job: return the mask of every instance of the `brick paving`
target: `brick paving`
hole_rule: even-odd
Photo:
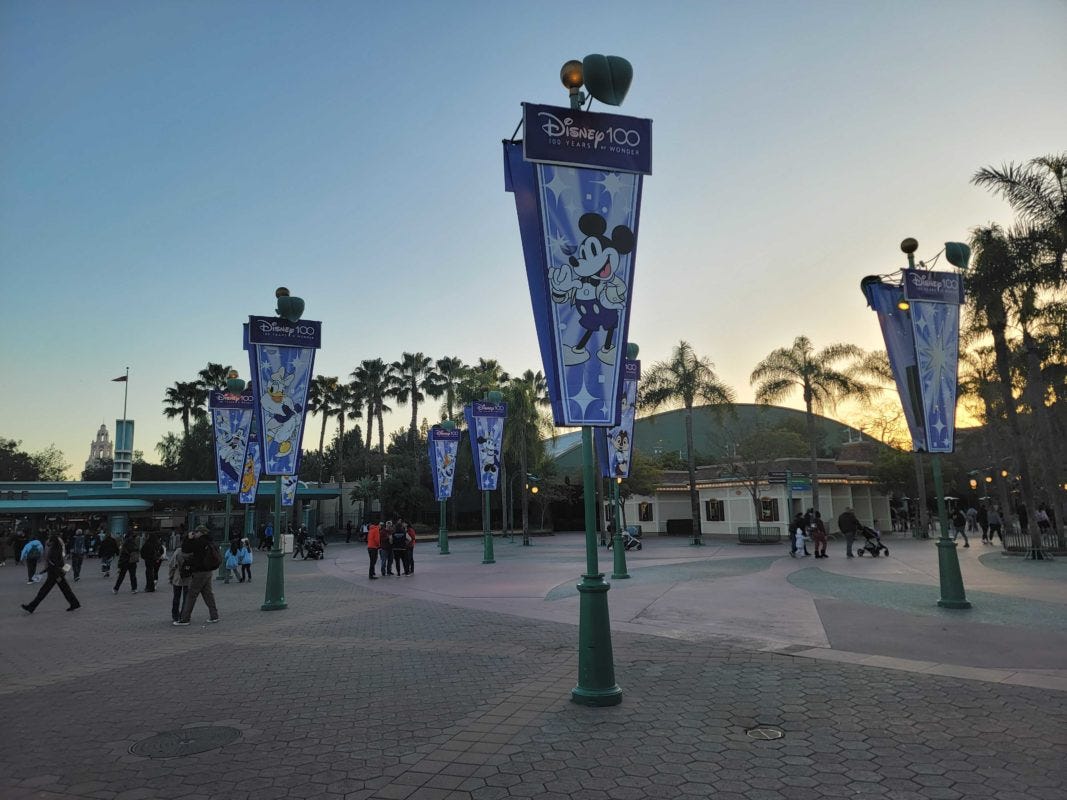
[[[689,641],[617,630],[613,635],[616,674],[625,694],[620,706],[592,710],[569,702],[576,675],[576,625],[509,615],[384,592],[374,584],[343,579],[310,562],[286,562],[287,611],[262,612],[264,559],[259,559],[253,585],[215,585],[223,623],[205,626],[206,610],[199,606],[188,629],[170,626],[169,593],[113,595],[90,563],[76,588],[84,608],[67,614],[61,596],[49,597],[32,618],[17,607],[33,594],[18,570],[0,569],[0,711],[4,733],[0,757],[0,799],[99,800],[330,798],[416,800],[712,798],[719,800],[803,800],[821,798],[1060,800],[1067,796],[1067,693],[803,658],[724,641]],[[154,734],[207,724],[240,730],[237,741],[206,753],[163,759],[134,756],[129,747]],[[779,726],[786,734],[780,740],[756,741],[744,732],[755,725]],[[415,588],[419,574],[392,584]]]

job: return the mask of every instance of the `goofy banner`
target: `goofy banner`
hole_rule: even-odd
[[[629,477],[638,383],[640,376],[640,360],[625,360],[624,364],[622,385],[619,397],[619,425],[609,428],[597,428],[594,432],[594,441],[597,448],[602,478],[624,478]]]
[[[496,403],[475,401],[464,408],[464,414],[467,424],[479,490],[490,491],[497,489],[503,443],[504,420],[507,414],[506,403]]]
[[[629,323],[643,175],[651,173],[651,120],[529,104],[524,104],[524,140],[504,142],[505,189],[514,193],[536,328],[555,421],[558,426],[613,426],[618,424],[618,392]]]
[[[446,500],[451,497],[453,487],[458,446],[461,436],[459,429],[448,429],[435,425],[430,429],[428,442],[430,471],[433,482],[435,499],[439,501]]]
[[[239,501],[244,504],[253,504],[256,500],[258,489],[259,478],[262,473],[262,461],[258,439],[257,426],[254,424],[250,432],[245,462],[240,485]]]
[[[257,417],[265,475],[296,475],[298,471],[307,395],[312,376],[315,352],[321,345],[321,323],[310,321],[290,322],[284,318],[251,316],[247,327],[253,370],[253,387],[258,400]]]
[[[249,436],[253,420],[254,395],[250,392],[239,395],[213,389],[209,395],[209,407],[212,419],[218,489],[220,494],[233,494],[239,492],[245,462]]]

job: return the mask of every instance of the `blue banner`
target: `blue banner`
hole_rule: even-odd
[[[503,431],[507,410],[505,403],[493,403],[476,401],[464,408],[464,415],[467,423],[474,463],[479,489],[483,491],[491,491],[497,489],[503,442]]]
[[[523,103],[523,154],[526,161],[568,166],[589,167],[616,172],[651,174],[652,136],[652,120],[646,119],[528,103]]]
[[[610,428],[597,428],[594,432],[594,438],[598,453],[598,457],[602,478],[625,478],[629,476],[633,434],[637,396],[637,388],[640,375],[640,362],[635,360],[626,360],[624,364],[624,374],[619,399],[620,412],[618,425]]]
[[[209,395],[209,408],[211,412],[213,427],[217,483],[220,494],[239,493],[245,462],[249,435],[253,419],[254,396],[250,393],[235,395],[218,390],[212,390]]]
[[[642,179],[639,174],[531,163],[524,160],[520,143],[505,142],[506,189],[514,192],[535,323],[556,426],[613,426],[617,424],[617,399],[632,295]]]
[[[435,499],[439,501],[446,500],[451,497],[453,487],[458,446],[461,436],[459,429],[448,430],[436,425],[430,429],[428,443],[430,471],[433,483]]]
[[[250,432],[245,461],[241,482],[239,496],[239,501],[244,504],[255,504],[258,488],[259,478],[262,473],[262,461],[258,439],[257,426],[253,425]]]
[[[870,306],[877,314],[890,364],[915,452],[927,450],[922,399],[911,318],[907,310],[899,309],[898,304],[903,296],[901,286],[887,284],[875,279],[868,279],[861,284]]]
[[[247,332],[254,357],[253,380],[258,401],[257,416],[265,475],[298,475],[307,394],[313,373],[315,349],[320,341],[320,323],[308,321],[292,324],[285,319],[249,317]]]
[[[294,505],[296,495],[299,482],[297,475],[286,475],[281,476],[282,484],[282,490],[281,494],[283,507],[290,507]]]
[[[933,453],[948,453],[954,450],[954,441],[958,362],[959,306],[952,302],[911,302],[910,309],[924,413],[927,451]]]
[[[962,304],[964,300],[964,285],[962,276],[958,273],[944,272],[935,272],[912,269],[906,269],[903,274],[903,282],[904,296],[910,301],[921,301],[947,303],[958,305]]]

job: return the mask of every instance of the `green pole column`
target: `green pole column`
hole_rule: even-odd
[[[228,492],[225,496],[225,513],[224,524],[222,549],[224,554],[230,540],[230,517],[232,510],[232,497]],[[227,576],[227,571],[225,567],[225,557],[218,567],[217,577],[224,580]]]
[[[491,530],[490,513],[491,513],[490,502],[490,493],[487,491],[483,491],[483,496],[484,500],[483,507],[483,564],[491,564],[495,563],[493,542]]]
[[[941,531],[941,536],[937,542],[941,598],[937,605],[944,608],[961,609],[971,608],[971,604],[966,600],[964,586],[960,569],[956,544],[949,536],[949,523],[943,487],[940,459],[939,454],[931,454],[931,463]]]
[[[617,478],[613,483],[613,526],[614,530],[613,537],[613,570],[612,579],[629,579],[625,555],[625,549],[621,532],[621,517],[620,486]]]
[[[607,596],[610,586],[598,568],[595,481],[591,427],[585,425],[582,429],[583,483],[587,568],[578,587],[580,598],[579,643],[578,662],[578,683],[571,693],[572,702],[590,706],[609,706],[619,704],[622,699],[622,691],[615,681]]]
[[[274,539],[272,548],[268,556],[268,568],[265,595],[265,600],[261,607],[262,610],[281,610],[287,608],[284,593],[284,553],[282,549],[282,476],[277,476],[275,485],[274,508]]]
[[[438,543],[439,549],[439,554],[450,554],[449,547],[449,543],[446,526],[446,500],[443,499],[439,501],[439,539]]]
[[[249,539],[249,543],[252,544],[252,538],[255,532],[255,512],[254,505],[250,505],[246,504],[244,514],[244,536]]]

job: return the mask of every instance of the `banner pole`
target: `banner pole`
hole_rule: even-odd
[[[282,494],[282,476],[278,475],[275,480],[274,505],[274,538],[272,548],[268,555],[268,569],[265,600],[260,610],[281,610],[287,608],[284,593],[284,553],[282,549],[282,539],[283,533],[281,528],[282,514],[281,508]]]
[[[615,478],[613,482],[613,539],[614,566],[612,579],[629,579],[627,568],[621,526],[620,493],[620,478]]]
[[[493,542],[491,530],[490,507],[490,492],[484,489],[483,494],[483,564],[491,564],[495,563]]]
[[[446,526],[446,500],[442,499],[439,502],[439,539],[438,543],[439,549],[439,554],[444,555],[450,553],[449,548],[449,543]]]

